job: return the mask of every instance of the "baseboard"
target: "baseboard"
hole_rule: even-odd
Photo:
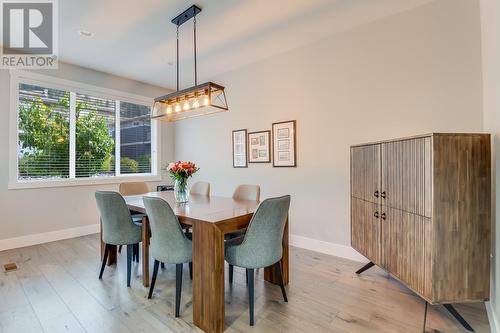
[[[99,224],[92,224],[94,225],[89,225],[43,233],[35,234],[12,238],[0,240],[0,251],[23,247],[35,245],[65,239],[73,238],[86,235],[97,233],[101,230]]]
[[[289,239],[290,245],[326,254],[361,262],[367,262],[368,260],[351,247],[349,246],[333,243],[323,241],[305,237],[291,234]]]
[[[491,302],[485,302],[485,306],[487,311],[488,319],[489,319],[490,327],[492,333],[500,333],[500,324],[496,315],[496,313],[493,308]]]

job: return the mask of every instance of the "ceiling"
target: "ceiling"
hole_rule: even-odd
[[[418,6],[432,0],[209,0],[201,0],[194,2],[182,0],[59,0],[59,54],[62,61],[169,88],[175,88],[175,46],[176,26],[170,20],[194,3],[203,9],[197,17],[199,82],[204,82],[223,73],[324,38],[331,34]],[[180,27],[180,44],[181,88],[193,84],[193,51],[192,20]],[[80,35],[79,30],[91,32],[94,36],[88,37]]]

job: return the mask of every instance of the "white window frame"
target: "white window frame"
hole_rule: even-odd
[[[10,70],[10,106],[9,129],[9,189],[39,188],[50,187],[71,186],[105,184],[113,184],[125,182],[144,181],[160,181],[162,177],[159,173],[160,167],[160,127],[157,121],[151,121],[151,173],[131,174],[120,174],[120,148],[118,144],[115,150],[115,176],[105,176],[85,178],[73,178],[42,180],[18,180],[18,132],[19,84],[23,83],[37,85],[43,87],[67,91],[72,95],[76,93],[91,95],[97,97],[149,106],[153,105],[153,98],[133,94],[73,81],[26,71],[16,70]],[[75,142],[76,131],[74,122],[70,122],[70,143],[70,166],[75,164],[74,158]],[[120,142],[120,107],[116,108],[115,127],[115,142]],[[70,99],[70,118],[75,118],[74,99]],[[70,167],[70,177],[75,176],[72,171]]]

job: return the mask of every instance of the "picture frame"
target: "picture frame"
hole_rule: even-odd
[[[277,122],[272,124],[273,152],[272,150],[273,160],[273,167],[297,167],[296,130],[296,120],[291,120],[289,121]]]
[[[247,129],[241,129],[239,130],[232,130],[232,142],[233,164],[233,168],[248,168],[248,150],[247,133]]]
[[[263,131],[252,132],[248,133],[248,140],[249,146],[248,153],[249,151],[248,163],[271,163],[271,130],[265,130]]]

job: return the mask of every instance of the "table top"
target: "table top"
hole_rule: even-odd
[[[192,194],[189,198],[189,202],[180,204],[175,201],[173,190],[172,191],[152,192],[139,195],[129,196],[123,196],[129,209],[136,212],[146,213],[142,199],[144,196],[151,197],[158,197],[168,202],[179,219],[182,223],[191,225],[196,222],[201,222],[214,223],[222,226],[229,223],[234,224],[240,224],[231,227],[225,231],[229,232],[233,229],[241,228],[248,223],[258,206],[259,201],[240,200],[231,198],[215,196],[207,196]]]

